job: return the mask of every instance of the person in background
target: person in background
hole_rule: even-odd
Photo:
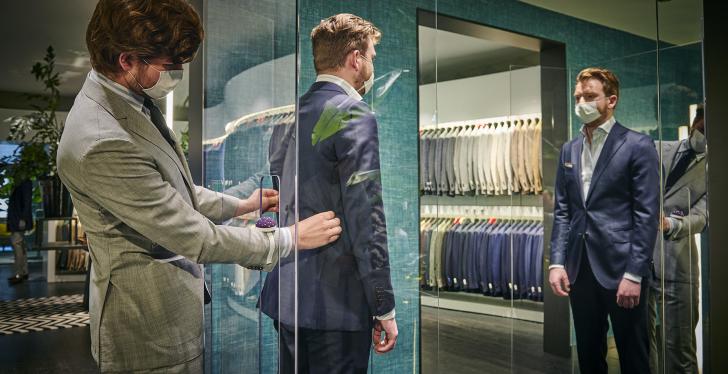
[[[592,374],[607,374],[607,332],[611,324],[619,356],[621,373],[649,373],[649,347],[646,293],[652,271],[652,258],[659,218],[659,195],[658,155],[651,137],[628,129],[615,120],[614,114],[619,98],[619,81],[611,71],[600,68],[586,68],[577,75],[574,93],[575,113],[583,125],[580,134],[562,147],[555,185],[554,223],[552,232],[549,283],[556,296],[569,296],[573,316],[580,372]]]
[[[15,184],[8,202],[7,221],[7,225],[14,254],[14,275],[8,278],[8,282],[12,285],[16,285],[28,279],[27,247],[24,236],[25,232],[33,229],[32,198],[32,192],[33,188],[32,181],[28,180],[24,180]]]
[[[651,366],[653,373],[699,373],[695,332],[699,318],[699,257],[694,237],[703,231],[707,222],[707,192],[705,155],[706,143],[704,124],[704,111],[702,106],[697,109],[688,139],[680,141],[664,141],[658,143],[662,149],[663,189],[664,193],[663,208],[660,225],[661,232],[654,250],[655,278],[651,285],[649,313],[650,322]]]

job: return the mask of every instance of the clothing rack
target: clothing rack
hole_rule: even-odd
[[[276,107],[245,115],[227,123],[225,126],[225,134],[216,138],[204,140],[202,145],[209,146],[216,146],[222,144],[228,137],[239,129],[244,128],[249,128],[259,126],[267,126],[290,125],[295,123],[295,105],[288,105],[286,106]]]
[[[536,206],[486,206],[464,205],[422,205],[420,208],[420,218],[431,218],[454,219],[460,218],[477,219],[487,219],[491,218],[498,219],[543,221],[543,208]]]
[[[541,117],[541,113],[532,113],[530,114],[514,115],[495,117],[483,118],[470,120],[454,121],[441,123],[434,125],[420,127],[420,131],[440,130],[471,126],[472,125],[492,124],[499,123],[507,123],[517,121],[521,121],[536,120],[540,121]]]
[[[540,194],[543,188],[542,155],[542,127],[540,114],[526,114],[524,115],[496,117],[452,122],[427,127],[420,129],[420,185],[419,190],[426,195],[449,196],[500,196]]]

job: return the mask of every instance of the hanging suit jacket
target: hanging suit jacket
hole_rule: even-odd
[[[588,259],[596,279],[604,288],[612,290],[617,288],[625,272],[644,277],[651,275],[652,258],[659,216],[659,192],[658,157],[653,141],[647,136],[628,129],[616,123],[609,134],[597,161],[588,193],[585,199],[582,195],[581,159],[584,138],[581,134],[562,146],[556,178],[554,222],[551,240],[551,265],[564,265],[571,283],[576,283],[582,256],[588,255]]]
[[[689,166],[685,173],[671,188],[664,193],[663,212],[665,216],[675,219],[675,226],[671,232],[664,235],[664,248],[661,247],[661,239],[657,240],[654,253],[654,259],[657,278],[669,281],[697,283],[699,279],[698,264],[700,260],[693,234],[702,233],[707,221],[707,186],[705,172],[705,158],[701,154]],[[663,177],[665,181],[680,158],[690,148],[688,140],[676,142],[662,142],[663,170]]]
[[[203,353],[203,278],[197,263],[233,263],[269,271],[275,263],[280,244],[271,250],[268,237],[258,230],[218,225],[214,223],[233,218],[239,200],[194,185],[184,156],[178,145],[174,148],[166,141],[151,121],[117,94],[88,77],[70,112],[58,150],[57,163],[60,177],[70,193],[86,233],[93,262],[90,277],[90,315],[91,351],[102,372],[146,370],[175,367],[198,357]]]
[[[283,159],[271,161],[271,173],[281,175],[280,211],[282,224],[289,225],[294,222],[296,203],[301,220],[323,211],[334,211],[342,221],[343,232],[337,241],[319,249],[299,253],[297,265],[293,255],[283,258],[266,279],[259,303],[261,311],[273,319],[294,326],[295,318],[296,266],[298,279],[298,327],[321,330],[360,331],[371,329],[372,317],[385,315],[394,309],[394,296],[391,283],[385,219],[380,178],[378,131],[375,116],[365,103],[349,97],[344,90],[334,83],[316,82],[300,100],[298,135],[291,131],[290,137],[298,136],[298,153],[295,146],[289,146]],[[296,202],[294,183],[298,177],[298,198]]]

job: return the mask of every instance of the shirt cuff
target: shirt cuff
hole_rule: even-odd
[[[549,270],[557,268],[559,268],[563,269],[564,267],[564,265],[556,264],[554,264],[549,266]]]
[[[375,319],[380,320],[390,320],[395,318],[396,312],[395,314],[395,309],[392,309],[390,312],[385,314],[381,316],[375,316]]]
[[[279,229],[280,239],[280,257],[283,258],[287,257],[290,253],[292,249],[293,245],[292,234],[290,228],[286,227]]]
[[[626,272],[623,277],[623,278],[637,283],[641,283],[642,277],[638,275],[633,274]]]
[[[667,219],[669,227],[668,231],[666,232],[666,236],[669,238],[673,235],[679,230],[681,223],[679,219],[671,217],[667,217]]]

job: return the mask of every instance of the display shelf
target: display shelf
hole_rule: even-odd
[[[515,319],[539,323],[543,323],[544,319],[543,307],[543,303],[530,300],[509,300],[493,297],[489,297],[478,294],[473,294],[454,292],[441,291],[437,293],[432,293],[422,294],[420,298],[422,306],[474,313]]]

